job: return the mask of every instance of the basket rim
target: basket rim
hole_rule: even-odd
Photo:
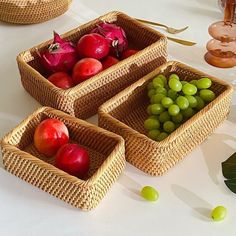
[[[14,128],[5,135],[0,141],[0,147],[9,150],[12,152],[16,153],[22,157],[31,161],[41,167],[61,177],[67,181],[69,181],[74,184],[79,185],[90,186],[95,185],[97,181],[101,176],[106,169],[107,169],[111,162],[113,162],[114,158],[112,158],[119,150],[124,144],[124,139],[120,136],[90,123],[75,117],[70,116],[70,115],[63,112],[50,107],[43,106],[39,108],[23,120]],[[83,127],[91,129],[97,132],[101,132],[109,138],[116,140],[117,142],[113,150],[109,154],[103,162],[101,166],[97,169],[93,175],[86,180],[83,180],[69,174],[51,164],[48,163],[27,152],[20,149],[13,145],[9,144],[9,140],[14,134],[18,129],[23,127],[29,122],[37,115],[41,113],[52,113],[58,116],[83,126]]]
[[[192,125],[195,121],[199,119],[209,111],[215,105],[222,99],[227,96],[233,92],[233,87],[230,83],[210,75],[185,64],[177,61],[168,61],[168,62],[160,66],[142,78],[125,89],[101,105],[98,110],[98,114],[105,117],[111,121],[115,120],[118,125],[131,134],[136,136],[136,137],[141,139],[146,142],[155,147],[164,147],[168,146],[170,142],[172,142]],[[182,124],[165,139],[159,142],[153,140],[149,138],[145,135],[132,128],[111,115],[106,110],[110,105],[115,103],[115,102],[128,94],[130,94],[136,89],[144,85],[144,83],[151,79],[158,74],[165,70],[168,66],[178,66],[184,69],[190,70],[199,74],[209,77],[213,81],[226,87],[225,91],[217,96],[214,100],[207,105],[188,120]],[[118,107],[119,105],[115,106]]]
[[[149,45],[138,52],[134,55],[120,61],[116,64],[112,66],[84,81],[78,84],[71,88],[64,90],[55,86],[50,82],[42,75],[38,71],[32,67],[24,60],[26,54],[30,54],[32,50],[37,50],[52,43],[53,39],[48,40],[35,46],[31,47],[31,48],[19,53],[16,58],[17,62],[23,63],[27,68],[29,70],[33,73],[37,75],[37,79],[44,83],[44,85],[53,90],[56,94],[64,96],[69,96],[74,94],[78,94],[78,98],[80,96],[78,91],[85,88],[89,85],[95,83],[101,79],[101,77],[105,77],[109,74],[114,73],[118,70],[123,66],[132,63],[134,58],[137,56],[143,55],[151,49],[164,42],[166,43],[167,39],[165,35],[154,29],[142,23],[120,11],[111,11],[90,21],[60,35],[63,39],[81,30],[98,21],[102,21],[109,17],[114,16],[119,16],[123,17],[127,20],[140,27],[158,36],[159,38],[157,41]]]

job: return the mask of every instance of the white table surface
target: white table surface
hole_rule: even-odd
[[[150,177],[128,164],[123,174],[113,186],[97,208],[89,212],[83,212],[59,200],[21,180],[5,171],[0,163],[0,236],[30,235],[77,235],[81,236],[86,235],[177,235],[231,236],[236,235],[235,221],[236,217],[236,195],[230,192],[224,184],[221,168],[221,163],[236,151],[236,94],[234,93],[230,116],[210,137],[183,160],[162,177]],[[144,18],[178,27],[189,25],[189,29],[175,36],[197,42],[197,46],[189,47],[170,42],[168,46],[169,58],[181,61],[215,76],[231,81],[236,80],[236,68],[230,69],[218,69],[208,65],[203,59],[206,43],[210,38],[207,31],[208,26],[222,17],[215,0],[148,0],[142,1],[128,0],[74,0],[72,7],[66,14],[48,22],[36,25],[22,26],[11,25],[0,22],[0,74],[1,78],[0,95],[0,137],[14,127],[25,117],[41,105],[27,94],[21,85],[20,78],[15,58],[20,51],[27,49],[51,37],[53,30],[62,33],[111,10],[119,10],[138,18]],[[160,198],[157,202],[151,203],[142,200],[137,193],[144,185],[151,185],[157,188],[160,194]],[[210,209],[218,205],[225,205],[228,210],[228,217],[223,221],[218,223],[212,222],[209,216]],[[96,124],[96,116],[89,120]]]

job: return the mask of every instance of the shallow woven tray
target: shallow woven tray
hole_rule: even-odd
[[[53,85],[45,78],[46,74],[40,63],[37,49],[43,50],[53,41],[48,41],[19,54],[17,60],[21,76],[21,80],[24,87],[31,95],[43,105],[49,106],[66,112],[74,116],[85,119],[95,114],[99,106],[107,100],[158,66],[166,62],[167,53],[166,42],[166,38],[158,32],[144,25],[124,14],[119,12],[112,12],[103,16],[77,28],[63,35],[63,38],[76,42],[83,35],[91,31],[101,20],[109,22],[115,22],[125,29],[129,41],[134,47],[142,50],[136,54],[122,61],[74,87],[67,90],[63,90]]]
[[[73,0],[0,0],[0,20],[11,23],[20,24],[30,24],[43,22],[51,19],[61,15],[67,11],[72,1]]]
[[[126,160],[141,170],[151,175],[161,175],[177,163],[204,140],[227,116],[230,110],[231,95],[233,90],[232,85],[185,65],[177,62],[169,62],[155,70],[114,97],[101,106],[99,110],[99,126],[114,132],[120,135],[125,139],[126,151]],[[143,125],[145,120],[148,116],[146,111],[149,101],[147,94],[147,83],[160,73],[162,73],[167,76],[171,73],[175,73],[179,75],[181,79],[186,80],[198,79],[207,76],[213,80],[212,89],[216,94],[216,98],[177,129],[163,141],[159,142],[151,140],[146,136],[146,132]]]
[[[72,117],[60,111],[55,110],[51,108],[42,107],[31,115],[2,139],[1,144],[4,167],[7,171],[32,184],[68,203],[84,210],[89,210],[95,207],[105,195],[108,190],[122,172],[125,166],[124,145],[124,140],[119,136],[83,121]],[[44,119],[49,117],[56,118],[62,121],[68,127],[71,142],[76,143],[86,148],[90,156],[90,167],[89,172],[84,181],[78,178],[70,175],[59,169],[54,166],[54,158],[48,158],[38,152],[33,145],[33,137],[36,126]]]

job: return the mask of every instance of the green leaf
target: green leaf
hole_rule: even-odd
[[[230,164],[228,163],[235,164],[236,164],[236,152],[230,156],[226,161],[222,162],[222,164],[225,163]]]
[[[222,171],[223,175],[227,180],[224,181],[226,185],[232,192],[236,193],[236,152],[230,156],[226,161],[222,162]]]
[[[236,178],[227,180],[224,181],[226,185],[232,192],[236,193]]]
[[[227,179],[229,179],[236,178],[236,163],[224,162],[222,164],[222,170],[223,176]]]

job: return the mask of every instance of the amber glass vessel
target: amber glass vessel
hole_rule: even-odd
[[[205,60],[210,64],[217,67],[228,68],[236,66],[236,23],[234,23],[236,0],[226,0],[225,2],[224,15],[224,19],[225,20],[213,23],[209,28],[209,34],[214,38],[208,42],[206,47],[208,51],[205,55]]]

